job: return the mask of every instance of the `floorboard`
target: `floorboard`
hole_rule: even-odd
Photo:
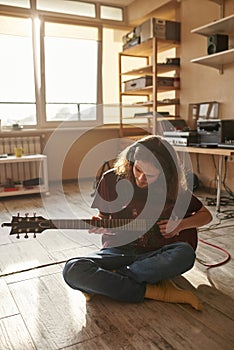
[[[0,294],[1,298],[0,309],[0,319],[14,315],[19,313],[19,311],[10,292],[6,282],[2,279],[0,281]]]
[[[203,305],[203,312],[198,312],[188,305],[166,303],[148,300],[140,304],[120,303],[104,297],[96,296],[88,304],[81,292],[73,290],[66,285],[62,277],[62,271],[65,261],[75,256],[83,256],[99,249],[101,245],[100,236],[90,234],[85,230],[46,230],[34,239],[31,233],[26,241],[22,235],[20,241],[14,236],[9,236],[10,227],[2,227],[0,231],[0,328],[1,350],[94,350],[118,350],[122,349],[133,350],[234,350],[234,281],[233,277],[234,265],[232,258],[222,266],[207,269],[202,263],[214,264],[222,261],[225,257],[225,252],[199,242],[197,252],[197,259],[193,268],[182,276],[177,277],[174,281],[179,287],[194,291]],[[51,195],[42,197],[38,195],[7,198],[0,202],[1,222],[10,222],[12,215],[27,213],[41,215],[46,218],[89,218],[96,213],[90,207],[93,189],[92,183],[82,183],[81,193],[76,184],[65,184],[63,190],[55,187],[51,189]],[[204,240],[226,250],[234,256],[234,238],[233,233],[234,219],[229,219],[216,226],[201,228],[199,236]],[[210,207],[214,217],[212,224],[218,224],[219,221],[214,212],[214,207]]]
[[[36,347],[35,347],[30,335],[22,319],[21,315],[14,315],[16,316],[9,317],[3,318],[5,319],[0,319],[0,329],[1,349],[4,350],[24,350],[36,350]]]

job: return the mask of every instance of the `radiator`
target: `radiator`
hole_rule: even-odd
[[[23,180],[33,179],[39,177],[39,166],[40,166],[38,162],[32,162],[28,163],[20,162],[22,163],[2,164],[0,166],[0,183],[3,184],[14,182],[15,183],[22,184]],[[0,154],[14,155],[14,147],[22,147],[23,149],[24,155],[37,154],[42,154],[42,139],[44,135],[40,136],[34,136],[12,137],[4,137],[0,138]]]

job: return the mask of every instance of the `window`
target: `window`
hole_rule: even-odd
[[[101,19],[106,19],[110,20],[123,21],[123,12],[122,8],[113,7],[111,6],[107,6],[101,5],[100,7],[101,13],[100,15]]]
[[[25,127],[53,127],[64,121],[69,122],[69,126],[74,125],[94,125],[101,123],[118,122],[118,114],[110,108],[106,119],[103,104],[118,104],[118,52],[122,50],[122,35],[125,31],[115,29],[110,35],[106,35],[108,29],[102,26],[101,19],[105,20],[123,21],[123,9],[113,6],[105,6],[89,1],[63,0],[0,0],[0,4],[7,8],[7,15],[0,15],[0,117],[3,128],[8,128],[17,123]],[[106,99],[103,102],[103,87]],[[109,71],[105,66],[112,67]],[[89,24],[91,16],[93,21]],[[31,5],[33,11],[29,11]]]
[[[60,121],[64,120],[75,121],[88,121],[97,119],[94,106],[97,104],[97,81],[98,43],[97,39],[98,35],[98,30],[94,27],[89,27],[70,25],[51,23],[45,23],[45,79],[46,101],[46,121]]]
[[[26,8],[30,8],[30,0],[0,0],[0,5],[5,5],[19,7]]]
[[[92,17],[94,18],[96,15],[95,4],[83,2],[82,1],[66,0],[67,1],[61,0],[37,0],[37,9],[62,13],[77,15],[81,16]]]
[[[0,16],[0,45],[1,49],[0,54],[0,116],[3,125],[9,126],[18,122],[23,125],[36,125],[36,109],[35,94],[34,77],[33,60],[32,39],[31,35],[32,29],[32,23],[31,19],[26,19]]]

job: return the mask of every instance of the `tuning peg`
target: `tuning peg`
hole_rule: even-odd
[[[18,232],[16,238],[19,239],[20,239],[20,236]]]
[[[36,212],[35,213],[34,211],[33,216],[36,217]]]
[[[27,237],[29,237],[27,233],[26,232],[24,238],[27,239],[29,238]]]
[[[25,213],[25,214],[26,219],[29,215],[29,213]]]
[[[34,238],[36,238],[36,232],[34,232],[33,237]]]
[[[19,211],[17,214],[18,218],[20,215]]]

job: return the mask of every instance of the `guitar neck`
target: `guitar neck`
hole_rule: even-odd
[[[3,223],[2,226],[7,226],[11,227],[10,235],[18,234],[17,235],[18,238],[21,233],[26,233],[26,237],[28,233],[34,233],[35,235],[49,229],[73,229],[77,230],[81,229],[88,230],[95,227],[99,228],[114,229],[116,231],[145,232],[157,227],[154,221],[146,219],[104,219],[100,220],[86,219],[47,219],[40,216],[32,216],[26,215],[24,218],[19,216],[13,216],[11,223]]]
[[[141,234],[155,232],[153,233],[158,233],[158,238],[159,242],[157,247],[161,247],[165,244],[169,244],[175,241],[181,241],[188,242],[195,250],[197,246],[197,232],[196,228],[190,230],[190,234],[188,234],[187,230],[182,231],[179,236],[176,236],[170,239],[166,239],[161,236],[159,227],[154,220],[147,219],[105,219],[101,220],[83,219],[58,219],[50,220],[37,215],[32,216],[26,215],[23,217],[19,216],[13,216],[11,223],[2,223],[1,227],[11,227],[10,235],[16,235],[16,238],[20,238],[20,234],[24,234],[25,239],[29,237],[28,233],[33,233],[34,237],[38,234],[46,230],[53,229],[90,229],[94,227],[101,227],[109,229],[115,229],[115,232],[121,233],[127,231]],[[136,234],[136,239],[139,238]]]
[[[56,219],[54,220],[50,220],[50,228],[65,229],[89,229],[93,227],[101,228],[99,227],[110,229],[117,228],[118,230],[133,231],[145,231],[153,226],[151,222],[144,219],[103,219],[101,220],[83,219],[68,220],[64,219]]]

